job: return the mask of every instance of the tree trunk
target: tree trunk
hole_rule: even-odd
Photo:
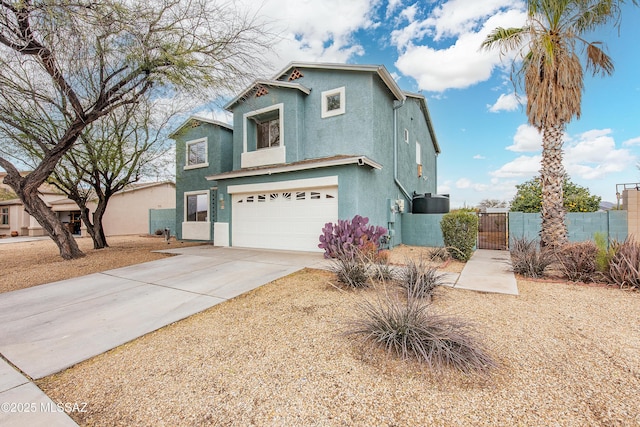
[[[564,221],[565,211],[563,204],[563,185],[565,174],[562,162],[563,154],[562,141],[564,125],[544,127],[543,132],[543,144],[541,173],[542,199],[542,218],[541,247],[557,248],[567,242],[567,229]]]
[[[37,220],[56,244],[59,249],[61,257],[65,259],[74,259],[83,257],[85,255],[79,248],[69,229],[65,227],[58,217],[45,203],[36,192],[29,192],[27,193],[19,194],[27,212]]]
[[[84,203],[82,203],[81,210],[81,216],[87,230],[93,241],[94,249],[101,249],[109,247],[106,238],[103,227],[102,219],[106,210],[107,200],[99,200],[96,210],[92,215],[93,221],[90,219],[89,210]],[[76,201],[79,206],[81,204]]]

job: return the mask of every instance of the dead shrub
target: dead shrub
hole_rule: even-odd
[[[591,282],[596,280],[597,270],[597,264],[598,248],[593,241],[582,241],[584,242],[570,243],[566,244],[559,248],[556,254],[558,268],[564,277],[570,281],[579,282]]]
[[[627,238],[624,242],[613,242],[611,245],[612,256],[609,263],[608,278],[610,282],[624,289],[625,288],[640,290],[640,245],[631,239]]]
[[[539,244],[536,240],[529,240],[525,238],[513,239],[510,245],[510,250],[512,266],[514,273],[522,275],[526,277],[539,278],[544,276],[545,271],[555,260],[554,254],[549,250],[545,249],[541,250]]]

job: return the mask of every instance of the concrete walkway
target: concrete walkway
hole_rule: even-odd
[[[517,283],[514,275],[511,269],[510,251],[488,250],[481,249],[475,251],[471,258],[466,264],[455,284],[455,288],[485,292],[518,295]]]
[[[320,253],[309,253],[195,246],[164,251],[178,256],[11,292],[0,294],[0,370],[0,426],[75,426],[74,421],[55,404],[69,405],[74,410],[82,410],[84,402],[52,402],[32,381],[53,374],[155,330],[306,267],[326,269],[329,264]],[[518,293],[514,275],[509,272],[509,252],[477,250],[461,274],[447,273],[447,283],[458,288],[487,292]]]

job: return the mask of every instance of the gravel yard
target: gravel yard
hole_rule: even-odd
[[[61,258],[57,247],[54,242],[48,239],[21,243],[0,244],[0,293],[84,275],[154,260],[166,257],[171,255],[150,252],[155,250],[178,247],[188,245],[195,245],[192,243],[176,242],[173,238],[168,245],[163,237],[151,236],[135,236],[113,236],[106,239],[111,247],[99,250],[94,250],[91,238],[82,238],[76,239],[80,248],[87,256],[76,260],[66,261]]]
[[[374,299],[381,288],[345,292],[331,285],[336,282],[331,272],[306,269],[152,333],[37,383],[56,402],[86,402],[88,412],[71,414],[80,425],[112,426],[291,425],[363,425],[510,426],[519,425],[598,426],[640,426],[638,395],[640,388],[640,293],[609,288],[518,279],[520,296],[485,294],[454,289],[443,289],[433,303],[434,312],[456,314],[475,323],[484,343],[501,366],[486,377],[449,371],[434,374],[415,362],[389,360],[384,353],[343,332],[357,305],[364,298]],[[403,247],[392,253],[392,260],[420,253],[420,249]],[[460,268],[454,262],[447,269]]]

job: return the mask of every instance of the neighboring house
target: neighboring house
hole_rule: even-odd
[[[302,63],[292,63],[270,80],[258,80],[224,107],[233,114],[233,126],[193,116],[170,136],[176,140],[176,204],[177,234],[180,239],[211,240],[215,245],[313,251],[318,251],[318,238],[325,223],[350,218],[357,214],[368,217],[371,223],[389,229],[391,247],[401,243],[401,211],[409,211],[413,193],[436,193],[437,156],[440,152],[424,96],[402,91],[384,66]]]
[[[102,221],[106,236],[134,234],[147,234],[149,230],[149,209],[158,209],[175,208],[176,193],[174,182],[158,182],[154,183],[139,183],[131,185],[111,197]],[[26,213],[22,202],[18,199],[0,201],[0,235],[8,235],[15,230],[19,235],[32,236],[41,236],[47,234],[32,216]],[[86,230],[80,219],[80,210],[76,203],[69,199],[58,190],[44,183],[40,188],[41,197],[69,229],[73,234],[87,236]],[[92,213],[97,205],[97,201],[89,201],[88,206]],[[5,173],[0,173],[0,186],[4,177]]]

